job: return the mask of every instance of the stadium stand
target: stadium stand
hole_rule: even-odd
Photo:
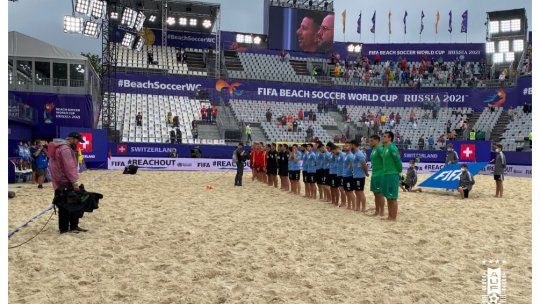
[[[335,83],[341,85],[367,86],[414,87],[462,87],[483,86],[480,80],[484,78],[484,64],[479,62],[463,62],[458,59],[451,62],[444,62],[442,58],[436,61],[434,59],[411,62],[404,60],[397,62],[392,61],[380,62],[370,62],[367,58],[363,58],[357,62],[342,62],[334,66],[331,72]]]
[[[266,54],[246,53],[237,53],[239,59],[243,67],[243,71],[239,70],[229,70],[229,77],[241,79],[254,79],[272,81],[292,82],[309,83],[317,83],[317,80],[313,77],[309,75],[300,75],[296,74],[295,69],[291,66],[290,61],[286,59],[282,60],[280,56]]]
[[[313,138],[318,137],[322,142],[332,140],[322,125],[336,125],[334,119],[327,113],[317,111],[317,105],[313,103],[298,103],[276,102],[245,100],[231,100],[230,104],[236,117],[239,122],[260,124],[267,138],[272,141],[300,142],[304,142],[308,137],[306,132],[309,128],[313,129]],[[309,119],[309,111],[315,114],[315,121]],[[269,109],[272,113],[272,119],[267,119],[266,114]],[[294,120],[298,123],[296,133],[293,129]],[[302,115],[302,120],[299,119],[298,112],[307,113]],[[284,122],[280,119],[285,116]]]
[[[406,148],[410,149],[427,149],[429,136],[434,138],[435,146],[441,148],[437,144],[437,140],[442,136],[447,136],[447,127],[451,130],[455,130],[460,128],[460,122],[467,119],[474,111],[470,108],[443,108],[438,111],[436,118],[433,118],[433,111],[428,109],[416,108],[390,107],[378,107],[356,106],[346,105],[348,120],[353,121],[358,128],[363,128],[363,125],[369,127],[374,133],[389,131],[393,131],[399,138],[398,144],[404,147],[407,140],[411,142]],[[425,143],[423,148],[418,147],[418,141],[420,137],[424,137]],[[386,121],[383,125],[381,117],[386,115]],[[361,136],[366,137],[371,134],[363,132]],[[401,118],[396,120],[398,113]],[[344,106],[339,106],[341,112]],[[410,119],[413,112],[414,119]]]
[[[184,63],[177,61],[176,52],[177,54],[178,49],[171,47],[163,47],[154,45],[150,46],[144,46],[142,51],[138,52],[138,51],[126,48],[119,45],[118,66],[121,67],[154,70],[166,71],[170,74],[179,74],[199,76],[207,76],[206,66],[204,61],[204,57],[208,50],[185,48],[186,56]],[[148,54],[152,54],[153,58],[153,63],[149,62]]]
[[[522,105],[514,110],[515,114],[509,114],[514,117],[513,121],[511,120],[501,138],[501,143],[505,150],[511,151],[522,150],[529,150],[530,148],[528,140],[528,136],[532,129],[532,113],[524,112]]]
[[[183,143],[202,143],[223,144],[224,140],[213,140],[209,141],[201,139],[193,139],[192,121],[201,121],[201,107],[210,107],[209,103],[204,102],[186,97],[156,95],[130,94],[116,93],[117,105],[117,115],[122,123],[118,127],[122,132],[122,141],[127,142],[149,142],[166,143],[170,142],[170,131],[177,129],[167,122],[167,116],[170,111],[173,116],[178,116],[178,128],[180,129]],[[140,112],[142,116],[142,126],[137,126],[136,121],[136,115]]]

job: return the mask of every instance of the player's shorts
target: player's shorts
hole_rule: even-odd
[[[46,174],[46,169],[42,168],[36,168],[35,173],[36,177],[44,177]]]
[[[497,181],[504,181],[504,175],[500,174],[502,175],[494,175],[494,180]]]
[[[467,187],[462,187],[463,192],[464,194],[464,198],[468,198],[469,197],[469,193],[471,189]]]
[[[328,185],[333,188],[337,188],[338,187],[337,182],[337,175],[333,174],[329,174],[327,178],[327,185]]]
[[[350,177],[343,177],[343,187],[345,191],[349,192],[354,191],[354,185],[352,176]]]
[[[277,175],[277,168],[275,167],[267,167],[266,170],[266,174],[273,175]]]
[[[307,183],[312,184],[316,182],[316,173],[309,173],[308,171],[307,175],[306,180]]]
[[[365,177],[361,178],[353,178],[353,186],[354,186],[353,190],[356,191],[364,191],[365,185]]]
[[[283,176],[287,177],[289,175],[289,171],[287,167],[280,167],[278,170],[278,172],[279,176]]]
[[[324,170],[322,169],[318,169],[315,174],[315,180],[317,184],[322,185],[324,184]]]
[[[399,174],[386,174],[382,176],[382,194],[388,199],[396,200],[398,198],[399,188],[400,178]]]
[[[307,175],[308,175],[307,171],[302,171],[303,182],[306,183],[307,183]]]
[[[337,180],[338,187],[343,187],[344,185],[343,177],[341,176],[339,176],[337,177],[338,181]]]
[[[376,193],[382,193],[382,177],[384,176],[379,175],[377,176],[372,176],[370,182],[370,191]]]
[[[295,181],[300,179],[300,171],[298,170],[294,170],[296,171],[289,171],[289,179],[291,180],[295,180]]]
[[[324,178],[323,185],[330,185],[329,176],[330,176],[329,169],[324,169],[323,172]]]

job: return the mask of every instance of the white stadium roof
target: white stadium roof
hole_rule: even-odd
[[[8,56],[19,57],[42,58],[72,60],[86,60],[87,58],[64,49],[57,47],[45,42],[15,31],[10,31],[8,39]]]

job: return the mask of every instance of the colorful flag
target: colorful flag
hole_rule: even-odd
[[[435,18],[435,33],[438,34],[438,25],[440,17],[440,14],[438,10],[437,10]]]
[[[391,31],[391,16],[392,14],[390,10],[388,13],[388,28],[389,34],[393,33]]]
[[[424,24],[423,20],[425,16],[424,12],[423,11],[422,9],[421,16],[421,22],[420,33],[421,35],[424,29]]]
[[[449,14],[449,27],[448,29],[449,33],[452,33],[452,12],[450,9]]]
[[[467,33],[468,21],[468,10],[466,10],[462,15],[461,29],[461,33]]]
[[[343,30],[342,28],[344,34],[345,34],[346,24],[346,18],[347,14],[345,9],[342,13],[342,26]]]
[[[371,20],[372,22],[372,26],[370,30],[371,32],[375,34],[376,28],[375,29],[376,21],[376,12],[375,10]]]
[[[408,15],[407,11],[405,11],[403,19],[404,28],[404,32],[406,35],[407,31],[407,25],[406,21],[407,22],[406,20]]]
[[[360,12],[357,22],[357,33],[359,33],[360,35],[361,31],[361,21],[362,13]]]

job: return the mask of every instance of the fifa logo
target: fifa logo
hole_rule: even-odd
[[[223,80],[218,80],[216,83],[216,91],[220,92],[227,87],[230,98],[231,97],[243,95],[241,94],[244,92],[236,89],[242,85],[242,84],[238,82],[234,82],[230,84]]]
[[[506,276],[501,266],[506,263],[504,260],[484,260],[482,265],[486,265],[486,269],[482,277],[482,304],[502,304],[507,303],[506,298]]]

